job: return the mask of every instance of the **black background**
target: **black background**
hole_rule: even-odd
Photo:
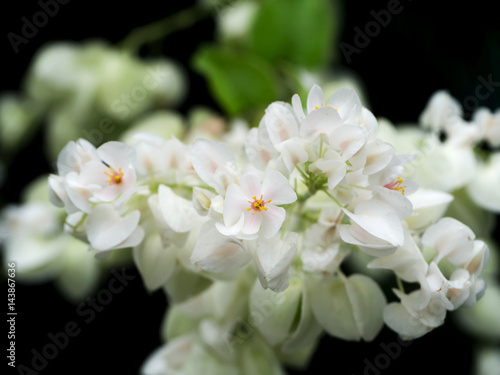
[[[431,94],[438,89],[446,89],[461,102],[474,93],[479,83],[477,76],[488,77],[491,73],[494,80],[500,80],[500,28],[497,13],[488,2],[468,2],[463,6],[456,2],[438,2],[400,1],[403,9],[359,54],[353,54],[351,64],[341,58],[341,65],[355,71],[365,83],[374,115],[387,117],[396,122],[415,122]],[[100,374],[135,374],[148,354],[160,344],[159,327],[167,304],[164,295],[158,292],[148,296],[138,275],[90,324],[86,324],[76,310],[76,306],[63,300],[51,284],[31,286],[17,285],[17,304],[16,347],[17,363],[29,365],[32,357],[31,349],[40,350],[48,341],[47,334],[62,331],[67,322],[76,321],[82,330],[56,358],[50,361],[43,374],[95,373]],[[114,43],[122,39],[132,28],[146,24],[185,7],[193,2],[144,1],[130,3],[71,0],[68,4],[60,6],[59,12],[16,54],[7,38],[9,32],[21,33],[22,17],[30,17],[40,8],[34,0],[4,3],[0,18],[2,62],[1,91],[20,90],[23,75],[37,49],[49,40],[72,40],[81,41],[91,38],[104,38]],[[448,373],[469,374],[473,357],[472,337],[459,331],[449,316],[445,325],[411,344],[380,373],[384,374],[419,373]],[[382,351],[380,344],[394,342],[397,336],[385,327],[375,341],[370,343],[350,343],[328,337],[324,338],[310,365],[309,373],[342,374],[362,374],[367,361],[373,362]],[[6,185],[0,190],[4,203],[15,203],[19,198],[19,190],[37,175],[50,172],[48,164],[41,156],[42,134],[24,148],[9,169]],[[213,40],[213,20],[207,19],[186,30],[171,35],[164,40],[163,52],[188,67],[190,55],[201,42]],[[388,1],[372,1],[364,3],[349,1],[345,6],[344,30],[341,40],[352,45],[356,26],[362,29],[374,18],[369,12],[387,8]],[[184,112],[191,106],[198,104],[214,105],[202,78],[190,71],[190,93],[179,111]],[[500,89],[480,104],[494,109],[500,106]],[[127,274],[137,275],[134,269]],[[335,44],[331,49],[341,50]]]

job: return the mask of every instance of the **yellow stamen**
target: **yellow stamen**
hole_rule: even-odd
[[[111,172],[104,171],[104,175],[105,174],[110,178],[109,183],[111,185],[120,185],[123,181],[123,176],[124,174],[121,167],[119,168],[118,172],[114,171],[112,167],[109,167],[110,171]]]
[[[250,208],[249,206],[246,210],[248,211],[253,210],[252,215],[256,214],[254,213],[259,211],[262,215],[262,210],[266,211],[269,209],[264,205],[271,202],[271,199],[266,202],[263,201],[262,194],[259,200],[254,196],[252,197],[253,201],[248,201],[249,204],[250,202]]]

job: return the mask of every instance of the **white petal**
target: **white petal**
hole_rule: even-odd
[[[347,166],[344,160],[333,150],[330,150],[325,153],[323,160],[319,160],[313,165],[317,168],[321,170],[325,173],[328,178],[328,188],[332,190],[337,186],[340,181],[344,178],[347,170]]]
[[[100,159],[108,165],[112,167],[117,170],[121,167],[132,165],[135,161],[136,156],[133,148],[121,142],[112,141],[103,144],[97,149],[97,153]]]
[[[241,229],[241,234],[245,236],[251,236],[256,235],[260,228],[263,221],[263,212],[253,212],[249,211],[244,213],[244,223]],[[267,211],[265,213],[267,216]]]
[[[267,131],[261,131],[257,128],[252,128],[247,134],[245,145],[245,151],[249,162],[255,166],[260,169],[264,169],[271,160],[277,156],[277,152],[272,144],[268,138],[268,134],[264,140],[258,135],[262,133],[267,134]]]
[[[218,273],[230,271],[240,268],[247,264],[252,259],[251,254],[244,249],[240,241],[233,238],[227,237],[221,234],[213,227],[211,223],[206,223],[202,228],[199,238],[193,250],[191,257],[191,261],[203,270]]]
[[[341,118],[337,112],[333,108],[327,107],[323,107],[318,109],[317,109],[307,115],[303,121],[300,129],[300,133],[301,137],[311,140],[313,140],[321,134],[330,135],[334,129],[342,124]]]
[[[460,105],[457,100],[452,97],[446,90],[439,90],[432,95],[420,117],[419,121],[423,127],[427,127],[436,132],[442,130],[446,125],[454,122],[462,118],[462,110]]]
[[[307,100],[307,111],[310,113],[316,109],[318,109],[315,107],[322,107],[324,102],[324,95],[322,89],[316,84],[315,83],[309,92]]]
[[[346,340],[359,341],[361,336],[358,326],[354,317],[353,309],[349,299],[345,284],[339,280],[331,277],[321,279],[313,284],[307,285],[311,295],[311,304],[314,315],[321,326],[332,336]]]
[[[243,213],[245,213],[250,206],[249,200],[251,200],[252,195],[245,194],[241,188],[241,187],[235,184],[229,185],[224,203],[223,210],[224,224],[229,227],[234,225],[240,220]],[[258,192],[253,194],[254,195],[258,195]]]
[[[249,307],[251,316],[262,316],[262,322],[257,327],[259,331],[269,344],[272,346],[282,343],[289,335],[291,331],[293,323],[298,311],[302,292],[302,284],[300,281],[293,283],[284,291],[278,294],[269,289],[264,289],[257,279],[250,293],[249,302]]]
[[[359,274],[354,274],[349,277],[345,285],[348,296],[353,309],[353,315],[361,337],[364,341],[369,341],[373,340],[383,327],[383,311],[386,305],[386,299],[379,285],[369,277]]]
[[[486,165],[479,167],[478,171],[467,187],[467,190],[470,196],[477,205],[493,212],[500,213],[500,189],[497,187],[500,186],[500,151],[490,156],[490,160]]]
[[[167,248],[162,243],[160,235],[148,236],[142,245],[134,248],[133,253],[134,261],[142,277],[146,287],[150,291],[154,291],[165,283],[172,274],[174,270],[177,261],[176,256],[175,246],[173,245]]]
[[[355,209],[355,215],[344,209],[343,211],[350,217],[352,221],[369,234],[394,246],[400,246],[404,244],[404,235],[400,219],[392,208],[385,203],[374,199],[371,199],[358,204]],[[362,237],[357,239],[362,241]],[[356,232],[359,236],[360,232]]]
[[[71,203],[80,210],[85,212],[90,213],[92,209],[90,201],[89,201],[93,194],[93,191],[100,187],[96,185],[90,186],[82,186],[78,181],[78,176],[75,172],[71,172],[65,176],[65,180],[66,192]]]
[[[298,235],[292,232],[286,236],[284,240],[279,240],[278,236],[265,240],[259,240],[254,256],[259,278],[263,288],[269,288],[276,292],[282,291],[287,288],[289,283],[288,276],[288,270],[294,255],[297,249]]]
[[[308,161],[309,156],[307,152],[304,147],[304,144],[297,138],[293,139],[290,139],[284,142],[281,147],[281,154],[278,159],[276,163],[279,171],[286,175],[290,174],[295,168],[298,164]]]
[[[413,238],[408,231],[405,231],[405,241],[404,245],[398,248],[394,254],[388,256],[376,258],[367,265],[368,268],[376,268],[389,269],[396,273],[397,276],[406,281],[411,282],[418,282],[418,273],[426,275],[427,273],[428,266],[420,250],[416,244]]]
[[[446,217],[441,219],[435,224],[426,229],[422,237],[422,245],[436,249],[438,255],[435,261],[438,262],[445,257],[456,266],[460,266],[464,264],[469,260],[473,247],[473,241],[475,238],[475,234],[468,226],[453,218]]]
[[[280,145],[285,141],[293,137],[297,137],[299,134],[299,126],[292,108],[288,103],[274,102],[266,109],[266,113],[263,120],[268,132],[271,141],[278,151],[280,150]]]
[[[367,108],[363,107],[362,110],[361,117],[358,121],[359,125],[363,126],[367,131],[368,135],[368,139],[370,139],[370,140],[374,138],[378,127],[378,123],[376,118],[371,111],[370,112]]]
[[[342,225],[339,230],[340,237],[344,242],[358,246],[363,252],[376,257],[382,257],[392,255],[398,247],[371,235],[354,223],[350,225]]]
[[[401,221],[409,217],[412,213],[413,209],[411,201],[400,191],[394,190],[379,186],[373,186],[372,189],[375,193],[375,198],[378,199],[392,207],[398,216]]]
[[[141,213],[137,210],[122,218],[119,213],[115,211],[111,205],[105,204],[101,204],[96,206],[88,216],[87,227],[87,233],[88,239],[92,247],[98,250],[109,250],[124,242],[136,229],[138,225]]]
[[[363,174],[370,175],[380,171],[388,165],[391,161],[395,153],[394,147],[388,143],[375,139],[374,141],[367,144],[365,148],[366,152],[366,162]]]
[[[176,232],[183,233],[188,232],[200,225],[205,219],[197,213],[191,201],[179,196],[173,192],[171,188],[164,185],[160,185],[158,191],[159,201],[162,213],[166,224]]]
[[[291,101],[293,109],[299,121],[303,120],[305,117],[304,110],[302,106],[301,100],[299,96],[300,95],[294,94]]]
[[[273,236],[278,232],[282,225],[286,217],[286,213],[285,209],[281,207],[277,207],[273,205],[267,205],[268,210],[262,214],[262,224],[260,232],[265,239],[269,238]]]
[[[247,200],[251,200],[254,195],[259,199],[261,194],[261,184],[259,176],[252,172],[248,172],[243,175],[239,180],[239,185],[241,190],[245,196]]]
[[[422,336],[433,329],[430,327],[426,326],[411,316],[402,305],[401,303],[391,303],[384,308],[383,316],[385,324],[400,335],[403,340],[412,340]]]
[[[63,177],[56,175],[51,175],[48,177],[49,191],[49,199],[52,204],[58,207],[64,207],[65,203],[67,200],[67,195],[64,186]]]
[[[333,131],[329,138],[331,146],[337,150],[341,150],[343,159],[346,160],[350,158],[360,150],[365,143],[367,139],[368,135],[365,129],[356,125],[347,124],[340,126]]]
[[[283,344],[281,349],[284,354],[290,353],[295,353],[299,350],[302,350],[316,343],[323,330],[322,328],[316,320],[312,311],[309,293],[306,288],[302,288],[302,299],[300,305],[300,318],[296,328]],[[297,278],[293,278],[291,281],[292,287],[298,282]]]
[[[134,247],[140,244],[144,238],[145,233],[144,229],[140,226],[137,226],[133,232],[122,242],[116,246],[114,247],[117,248],[123,248]]]
[[[235,156],[229,147],[225,144],[221,142],[210,141],[203,139],[199,139],[193,143],[190,154],[194,170],[202,180],[210,186],[217,190],[218,184],[212,175],[220,168],[230,166],[234,167],[236,165]]]
[[[184,364],[188,359],[191,354],[194,343],[194,337],[190,335],[185,335],[171,341],[167,344],[157,349],[151,353],[142,366],[140,370],[141,375],[159,375],[172,374],[181,370]]]
[[[273,170],[269,170],[266,174],[263,181],[262,186],[262,194],[265,201],[272,200],[272,204],[275,205],[289,204],[295,202],[297,198],[297,196],[288,179],[280,173]]]
[[[453,199],[452,195],[441,191],[421,188],[419,188],[416,192],[408,196],[408,199],[412,202],[413,208],[413,212],[412,216],[408,217],[406,221],[410,228],[416,230],[422,229],[430,225],[442,216]]]
[[[357,119],[361,115],[362,105],[359,97],[355,90],[349,88],[345,88],[336,92],[332,97],[328,99],[327,103],[337,110],[343,122],[349,122]]]

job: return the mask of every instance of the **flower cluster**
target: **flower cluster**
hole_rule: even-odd
[[[385,323],[407,340],[418,337],[443,324],[446,312],[476,303],[486,288],[480,274],[489,258],[489,249],[467,226],[452,218],[442,217],[454,196],[432,188],[421,188],[405,175],[416,156],[397,153],[394,145],[379,137],[378,120],[362,103],[354,89],[342,89],[326,100],[320,87],[314,84],[304,106],[297,94],[290,103],[276,102],[269,105],[258,127],[234,134],[228,143],[199,138],[189,145],[176,138],[166,139],[147,133],[135,133],[126,142],[108,142],[97,148],[84,140],[69,143],[58,156],[58,174],[49,177],[51,202],[66,209],[66,230],[88,243],[100,258],[116,249],[133,247],[133,258],[148,290],[163,288],[173,304],[167,316],[165,337],[170,341],[145,363],[143,374],[169,373],[194,365],[185,373],[196,372],[201,363],[219,373],[240,364],[251,374],[252,356],[265,357],[272,367],[279,370],[279,363],[306,363],[322,331],[346,340],[373,340]],[[400,302],[389,303],[378,283],[353,264],[369,257],[368,271],[384,269],[395,273],[400,288],[393,290]],[[243,339],[237,334],[245,319],[255,319],[256,335]],[[484,136],[494,144],[496,132],[485,125]],[[440,121],[430,114],[425,122]],[[406,285],[414,291],[406,294]]]

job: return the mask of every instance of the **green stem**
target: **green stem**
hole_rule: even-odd
[[[339,207],[343,207],[341,203],[327,191],[325,190],[324,189],[325,194],[331,198]]]
[[[402,281],[399,277],[399,276],[396,275],[396,279],[399,290],[403,293],[404,293],[404,287]]]
[[[283,226],[281,235],[280,239],[283,240],[284,237],[287,230],[288,225],[290,221],[293,211],[296,205],[297,201],[290,206],[290,209],[287,216],[287,217]]]
[[[74,230],[72,231],[76,233],[78,228],[81,226],[87,217],[88,215],[86,212],[79,221],[79,222],[74,225],[74,226],[66,222],[64,223],[68,226]]]
[[[187,8],[149,24],[133,29],[119,44],[120,48],[129,51],[133,53],[137,53],[141,46],[161,39],[177,31],[188,28],[197,22],[211,15],[209,7],[202,6],[199,1],[197,4]]]

